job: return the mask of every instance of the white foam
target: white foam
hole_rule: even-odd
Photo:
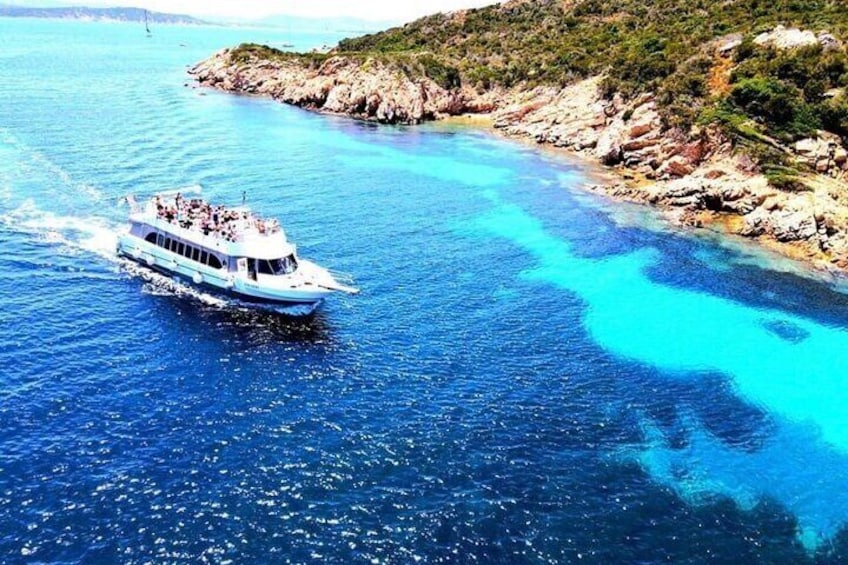
[[[118,236],[118,227],[110,224],[105,220],[94,216],[84,217],[66,216],[40,210],[30,198],[16,209],[0,216],[0,222],[10,230],[31,235],[45,242],[59,244],[70,254],[76,254],[80,251],[85,251],[107,259],[114,259]]]
[[[138,277],[145,281],[143,291],[153,295],[186,296],[197,300],[206,305],[221,308],[233,305],[231,301],[221,298],[188,285],[117,255],[116,250],[118,238],[123,227],[96,216],[80,217],[62,215],[42,210],[30,199],[14,210],[0,216],[0,224],[11,231],[28,235],[41,242],[57,246],[60,253],[69,256],[77,256],[84,253],[96,256],[111,263],[117,271],[126,273],[133,277]]]

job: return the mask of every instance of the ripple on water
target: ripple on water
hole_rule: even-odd
[[[770,561],[839,560],[846,551],[840,535],[848,510],[841,486],[845,482],[844,379],[845,304],[826,287],[739,262],[744,254],[695,239],[646,230],[645,214],[629,209],[620,223],[591,195],[573,193],[585,174],[577,167],[478,132],[385,128],[309,114],[261,100],[186,90],[184,67],[223,46],[257,38],[243,29],[162,27],[149,40],[129,25],[40,22],[0,22],[0,34],[29,54],[0,67],[0,94],[9,109],[0,133],[0,392],[0,553],[14,560],[85,562],[207,561],[542,562]],[[305,256],[355,275],[363,294],[327,302],[313,318],[298,320],[243,309],[113,258],[114,241],[125,215],[114,196],[204,182],[211,199],[238,203],[244,190],[259,210],[280,217]]]

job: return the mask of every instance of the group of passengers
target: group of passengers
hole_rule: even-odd
[[[172,203],[164,202],[158,195],[153,199],[157,210],[157,216],[173,224],[175,223],[186,229],[195,229],[200,231],[205,235],[219,237],[231,242],[237,241],[246,227],[255,227],[260,234],[275,233],[280,229],[278,223],[274,220],[266,221],[255,217],[245,210],[240,211],[227,208],[223,206],[212,206],[201,199],[186,199],[178,192]]]

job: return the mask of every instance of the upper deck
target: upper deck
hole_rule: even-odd
[[[187,198],[178,193],[172,195],[157,195],[150,199],[143,208],[137,209],[130,217],[131,221],[146,224],[159,230],[186,239],[209,249],[214,249],[230,256],[263,259],[277,259],[294,253],[294,246],[288,243],[284,232],[277,220],[263,218],[253,213],[246,206],[231,208],[219,205],[214,206],[199,198]]]

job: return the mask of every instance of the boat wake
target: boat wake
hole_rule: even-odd
[[[152,296],[173,296],[190,299],[212,308],[242,310],[257,310],[257,305],[202,290],[189,284],[117,255],[116,248],[119,235],[123,226],[95,216],[86,217],[66,216],[42,210],[30,198],[17,208],[0,216],[0,225],[7,231],[24,235],[36,241],[56,248],[56,252],[62,256],[77,258],[86,254],[104,262],[116,273],[143,281],[142,292]],[[303,316],[311,314],[316,309],[312,306],[260,307],[260,309],[288,316]]]
[[[0,216],[0,224],[11,231],[28,235],[39,241],[59,246],[59,253],[70,256],[76,256],[83,252],[107,259],[114,259],[118,235],[117,228],[101,218],[93,217],[85,218],[59,215],[39,209],[32,200],[27,200],[18,208]]]

